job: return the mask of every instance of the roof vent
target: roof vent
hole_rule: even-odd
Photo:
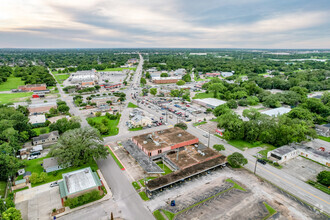
[[[180,133],[179,132],[178,137],[181,137],[183,135]]]
[[[87,169],[84,170],[85,173],[89,173],[89,170]]]
[[[147,141],[143,141],[143,144],[147,144]]]

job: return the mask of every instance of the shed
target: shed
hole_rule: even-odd
[[[43,161],[43,167],[46,173],[47,173],[63,169],[61,166],[59,166],[57,159],[54,157],[50,157],[52,158],[45,158]]]

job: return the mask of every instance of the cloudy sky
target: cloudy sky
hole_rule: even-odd
[[[156,47],[224,48],[330,48],[330,0],[175,0],[0,0],[0,48],[14,47],[19,48],[101,48]]]

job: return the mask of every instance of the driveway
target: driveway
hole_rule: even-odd
[[[43,185],[29,189],[21,191],[16,193],[15,201],[16,205],[16,208],[20,210],[22,214],[22,219],[40,219],[38,220],[46,219],[50,219],[50,215],[52,211],[55,207],[57,209],[62,207],[62,205],[59,191],[59,187],[55,187],[51,188],[49,183]]]

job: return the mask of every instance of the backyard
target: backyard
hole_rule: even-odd
[[[16,89],[19,87],[17,86],[25,85],[24,81],[22,81],[20,77],[16,77],[12,75],[11,76],[7,78],[7,81],[1,84],[0,85],[0,91],[10,91],[12,89]]]
[[[39,127],[37,128],[33,128],[32,131],[33,129],[36,133],[38,137],[41,133],[40,132],[41,129],[45,129],[47,131],[44,133],[49,133],[50,131],[49,132],[49,127]]]
[[[111,120],[109,119],[105,116],[102,116],[98,117],[88,118],[87,120],[89,124],[96,128],[99,124],[103,124],[108,128],[108,132],[103,134],[102,133],[102,137],[113,136],[118,134],[119,132],[119,128],[117,127],[120,119]],[[105,124],[101,121],[107,121],[106,124]]]
[[[62,174],[88,167],[92,167],[90,168],[95,171],[99,168],[94,160],[90,162],[85,164],[85,165],[78,167],[71,167],[56,171],[48,173],[47,174],[46,180],[44,182],[33,184],[31,184],[32,186],[33,187],[47,183],[62,179]],[[47,158],[48,157],[43,157],[41,158],[35,159],[26,161],[25,166],[25,171],[29,171],[32,173],[37,173],[39,174],[43,172],[44,170],[42,166],[40,165],[43,163],[43,159]]]
[[[26,92],[22,93],[12,93],[4,94],[0,94],[0,104],[12,103],[21,101],[25,101],[24,97],[25,98],[29,98],[31,97],[33,93],[31,92]]]

